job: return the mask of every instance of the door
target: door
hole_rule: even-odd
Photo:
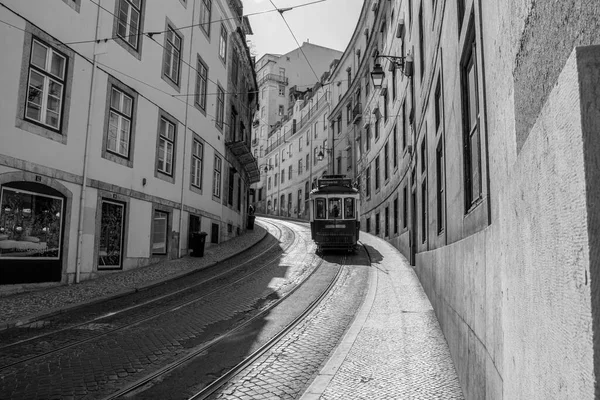
[[[211,243],[219,243],[219,225],[214,223],[213,223],[211,227]]]
[[[122,266],[123,229],[124,225],[125,205],[121,203],[106,200],[102,200],[101,211],[101,221],[98,254],[98,269],[120,269]]]
[[[411,244],[410,242],[411,254],[410,261],[412,266],[416,266],[416,250],[418,238],[417,225],[417,203],[416,190],[413,189],[412,193],[411,210],[411,231],[410,238]]]
[[[200,232],[201,226],[201,221],[199,216],[194,215],[190,214],[189,217],[188,238],[188,248],[190,248],[191,238],[192,233],[199,232]]]

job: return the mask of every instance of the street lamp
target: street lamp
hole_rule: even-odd
[[[406,57],[393,56],[376,54],[374,57],[374,61],[377,61],[378,58],[385,58],[389,60],[393,63],[393,67],[402,69],[405,76],[412,77],[413,73],[413,60],[411,55],[407,55]],[[381,88],[385,75],[380,63],[376,63],[371,74],[371,76],[374,88],[377,89]]]
[[[320,148],[320,150],[318,154],[317,153],[317,158],[320,162],[321,161],[324,159],[324,151],[329,154],[332,152],[332,149],[325,147],[324,149],[321,145]]]

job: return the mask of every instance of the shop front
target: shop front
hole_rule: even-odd
[[[37,182],[19,181],[5,182],[0,187],[0,284],[12,284],[54,282],[60,282],[62,277],[64,250],[66,198],[60,192],[50,187]]]

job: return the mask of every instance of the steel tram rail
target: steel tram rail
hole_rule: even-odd
[[[267,261],[261,267],[254,269],[249,273],[227,284],[186,302],[178,304],[148,317],[142,318],[110,330],[56,348],[7,364],[0,366],[0,371],[67,349],[77,346],[125,329],[135,326],[176,310],[204,299],[213,294],[246,279],[267,267],[274,261],[280,258],[281,254],[278,255]],[[278,242],[258,255],[244,262],[217,275],[190,286],[130,307],[89,320],[80,324],[70,326],[60,330],[56,330],[48,333],[0,347],[0,350],[20,345],[52,335],[62,332],[76,329],[118,314],[136,309],[176,295],[184,291],[188,291],[200,285],[208,283],[249,263],[281,243]],[[290,229],[293,235],[293,239],[290,242],[283,250],[284,253],[293,246],[296,241],[296,234]],[[268,222],[274,226],[280,231],[283,231],[275,224]]]
[[[342,263],[340,263],[336,275],[322,293],[314,300],[310,304],[305,310],[280,331],[271,338],[262,346],[238,364],[204,388],[200,391],[188,399],[191,400],[198,400],[205,399],[213,394],[233,377],[242,371],[250,365],[257,359],[275,345],[288,333],[302,322],[325,298],[331,291],[340,278],[343,270],[342,265],[346,258],[344,255]],[[283,302],[301,286],[301,283],[283,297],[274,302],[250,319],[212,340],[205,345],[175,362],[121,390],[101,400],[114,400],[132,394],[158,378],[170,373],[178,368],[183,366],[212,347],[232,336],[258,319],[263,318],[274,308]],[[323,263],[323,259],[320,259],[319,264],[310,275],[302,282],[304,283],[318,268]]]

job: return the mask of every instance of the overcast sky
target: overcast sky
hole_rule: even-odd
[[[293,9],[283,14],[300,45],[305,41],[344,52],[358,20],[363,0],[326,0],[322,2]],[[290,31],[277,11],[249,17],[254,34],[247,37],[254,45],[253,53],[257,54],[257,59],[266,53],[284,54],[298,47]],[[273,9],[272,5],[270,0],[243,0],[245,15]],[[308,3],[316,0],[272,0],[276,7],[280,9]]]

